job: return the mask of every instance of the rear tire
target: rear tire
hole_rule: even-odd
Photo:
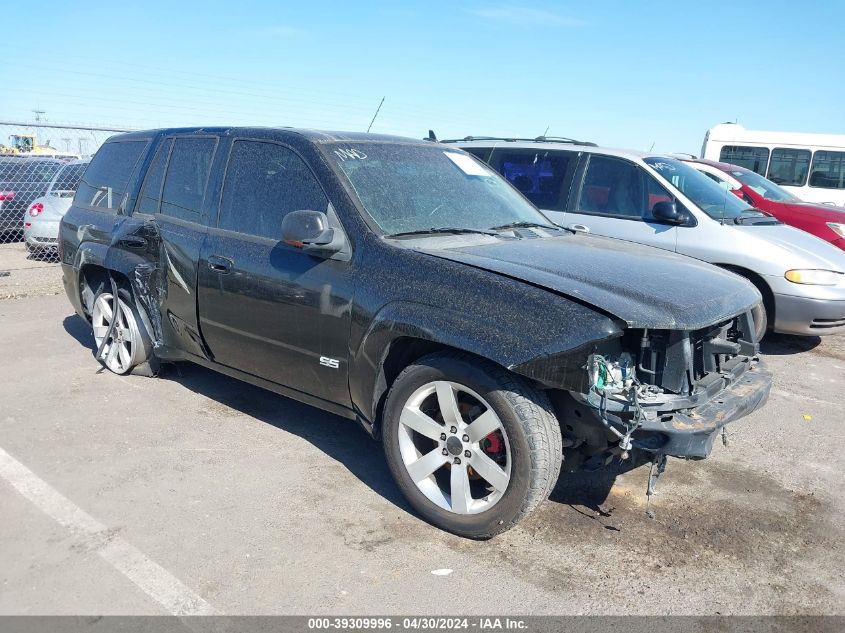
[[[382,434],[388,465],[402,493],[417,512],[431,524],[458,535],[476,539],[486,539],[509,529],[524,518],[548,497],[558,478],[562,460],[562,442],[560,426],[547,396],[516,375],[493,363],[459,352],[446,352],[429,355],[408,366],[396,379],[388,394],[383,413]]]
[[[118,288],[118,299],[121,314],[103,348],[102,358],[96,359],[112,372],[121,375],[128,374],[136,368],[147,366],[152,357],[151,353],[152,349],[151,341],[131,294],[126,288]],[[94,300],[91,312],[96,354],[108,332],[114,313],[115,301],[110,289],[98,294]]]

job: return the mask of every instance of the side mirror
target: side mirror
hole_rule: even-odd
[[[686,223],[688,221],[688,217],[685,212],[679,211],[674,201],[660,201],[654,204],[652,211],[652,215],[656,220],[670,224],[679,225]]]
[[[327,251],[340,250],[330,248],[335,240],[335,230],[330,227],[327,215],[322,212],[311,210],[297,210],[287,214],[282,221],[282,239],[286,244],[305,250],[316,250]]]

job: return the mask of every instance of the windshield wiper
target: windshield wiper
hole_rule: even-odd
[[[752,224],[750,225],[759,224],[764,224],[769,225],[780,224],[779,220],[772,216],[756,210],[753,213],[746,211],[737,217],[733,218],[733,222],[738,225]]]
[[[555,230],[559,230],[563,228],[553,224],[546,224],[528,221],[520,221],[492,227],[491,227],[490,231],[496,231],[514,228],[541,228]]]
[[[386,236],[390,238],[410,236],[421,235],[450,234],[481,234],[485,235],[498,236],[496,232],[489,230],[468,228],[464,227],[432,227],[434,228],[422,229],[393,233]]]

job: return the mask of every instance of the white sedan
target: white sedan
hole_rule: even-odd
[[[49,185],[45,194],[31,202],[25,212],[23,220],[25,245],[30,253],[41,256],[53,254],[56,250],[60,221],[70,207],[74,195],[77,187],[90,159],[71,161],[60,168]]]

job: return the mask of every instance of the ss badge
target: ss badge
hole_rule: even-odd
[[[339,360],[323,356],[319,358],[320,365],[330,368],[335,369],[339,369]]]

